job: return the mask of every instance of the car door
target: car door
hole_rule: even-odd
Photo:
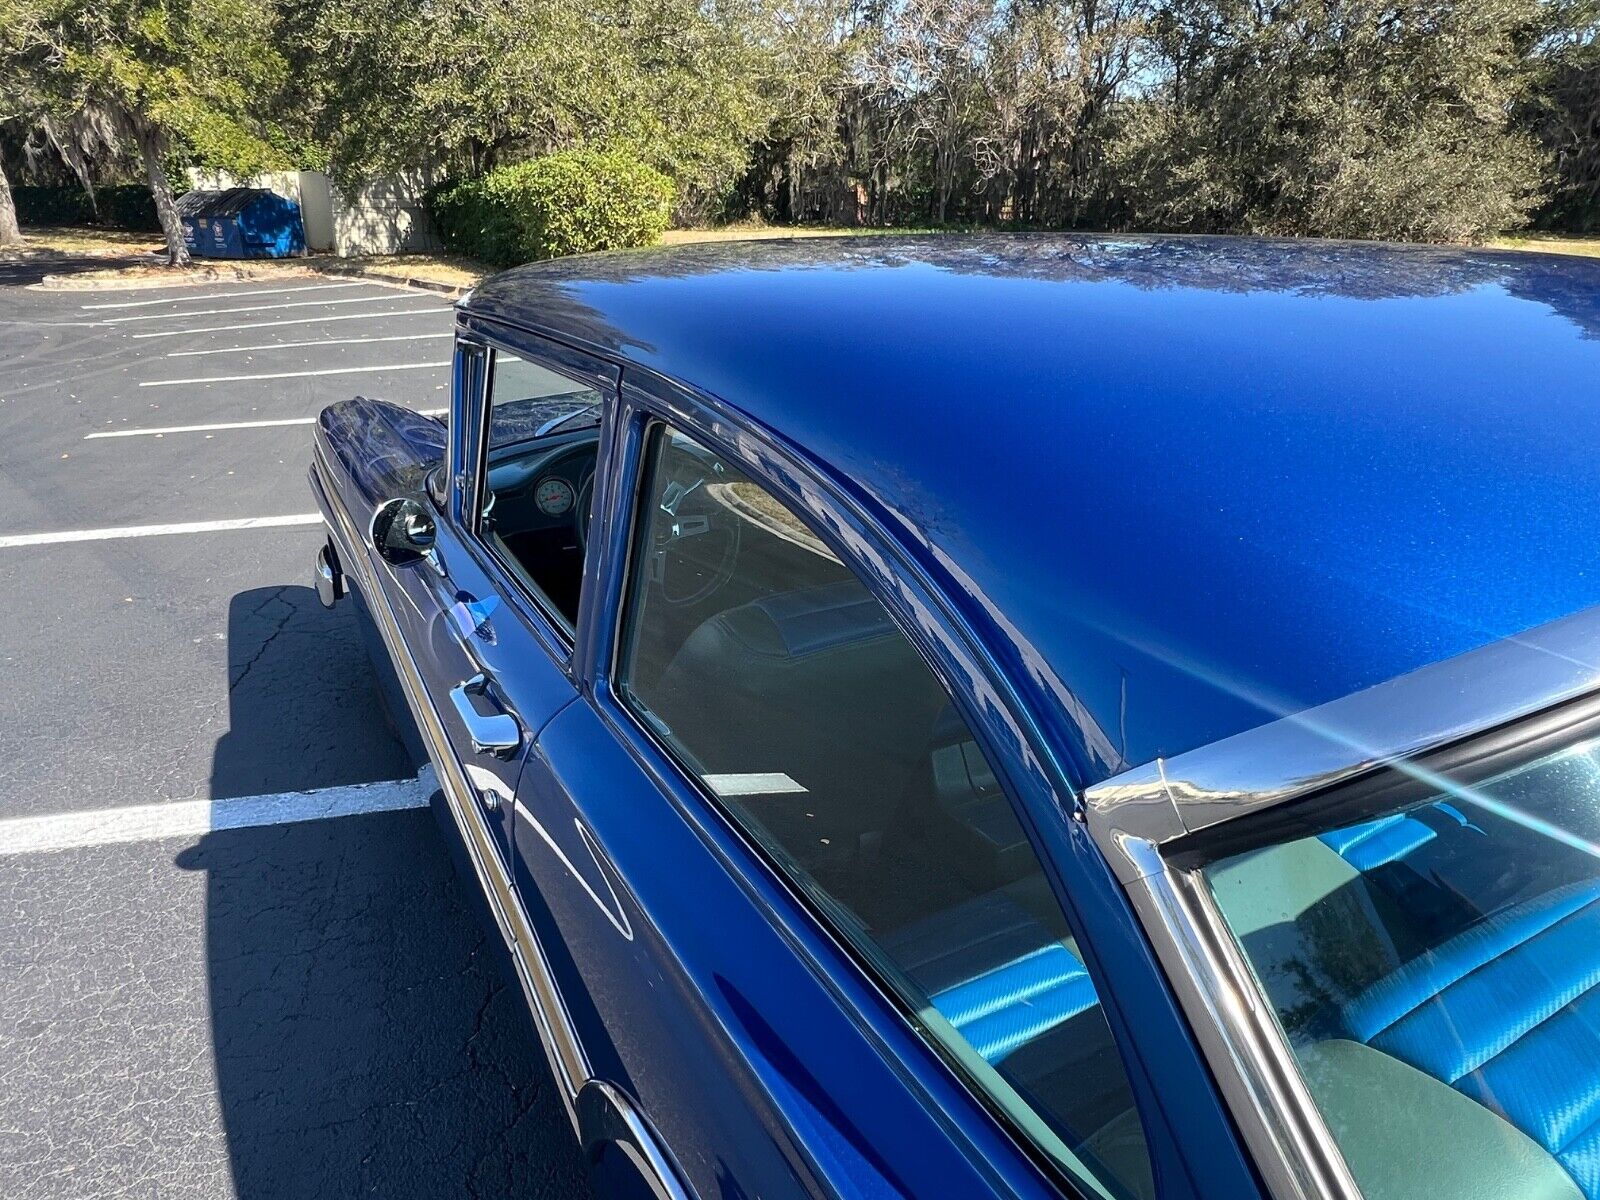
[[[740,457],[760,444],[716,422],[684,428],[695,401],[659,380],[624,403],[606,453],[596,554],[578,642],[580,696],[539,731],[518,787],[514,829],[516,881],[558,966],[567,1012],[582,1030],[592,1080],[627,1098],[679,1180],[702,1195],[968,1195],[1155,1197],[1157,1185],[1140,1113],[1097,997],[1095,981],[1008,794],[1019,758],[984,747],[1002,713],[969,704],[947,668],[879,599],[884,569],[846,556],[857,530],[799,515],[806,480],[789,475],[787,492]],[[1184,1173],[1163,1176],[1162,1197],[1194,1195]],[[904,587],[929,621],[931,600]]]
[[[511,805],[531,735],[576,694],[566,668],[571,648],[571,627],[537,587],[515,570],[519,562],[490,531],[483,510],[494,508],[489,476],[503,468],[520,484],[506,506],[512,508],[536,481],[523,479],[518,463],[549,455],[551,420],[599,404],[615,387],[616,372],[596,363],[564,360],[559,350],[491,326],[458,339],[452,398],[450,440],[453,472],[435,480],[428,497],[437,518],[433,550],[414,564],[385,567],[396,616],[457,759],[471,786],[477,814],[497,850],[495,867],[509,882]],[[574,589],[581,574],[581,561],[571,571]]]
[[[616,392],[617,370],[498,324],[465,317],[457,339],[451,411],[443,457],[413,455],[414,444],[432,448],[434,437],[399,439],[366,432],[361,443],[368,486],[367,539],[376,573],[369,606],[432,759],[439,768],[444,810],[459,831],[466,864],[478,877],[492,917],[504,938],[517,981],[528,999],[562,1097],[569,1105],[590,1073],[541,948],[511,882],[511,832],[518,779],[536,733],[576,695],[570,674],[573,621],[584,575],[582,538],[573,536],[577,511],[588,512],[599,434],[596,414]],[[391,406],[360,401],[344,421],[372,420],[412,415]],[[573,480],[572,493],[539,507],[535,495],[561,469]],[[345,547],[360,543],[348,514],[337,508]]]

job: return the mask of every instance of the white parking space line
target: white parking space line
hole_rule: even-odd
[[[449,360],[426,362],[318,369],[298,371],[204,377],[168,380],[141,381],[138,386],[142,388],[297,378],[424,369],[435,369],[450,366]]]
[[[341,298],[329,300],[313,300],[196,310],[117,317],[104,319],[101,323],[107,325],[158,320],[186,319],[198,316],[220,315],[310,307],[320,307],[349,304],[371,303],[390,300],[417,300],[434,301],[434,296],[397,294],[393,296],[372,295],[352,298]]]
[[[453,330],[435,332],[367,337],[326,339],[260,344],[254,345],[169,352],[164,356],[169,358],[266,351],[281,349],[411,341],[454,337]]]
[[[150,436],[162,437],[169,434],[177,434],[306,425],[314,423],[317,417],[297,417],[291,418],[238,422],[199,424],[179,426],[100,431],[84,435],[84,440],[88,440]],[[442,415],[448,409],[417,410],[419,415],[430,416]]]
[[[387,319],[416,316],[435,316],[452,310],[446,308],[435,308],[333,315],[325,317],[298,318],[287,320],[275,320],[182,330],[166,330],[128,335],[134,339],[142,339],[265,328],[273,328],[304,324],[324,324],[337,321]],[[374,302],[380,302],[380,298],[372,298]],[[409,297],[396,297],[396,299],[409,299]]]
[[[290,287],[196,294],[156,299],[80,305],[82,310],[107,310],[146,307],[165,304],[177,304],[198,301],[232,299],[241,297],[327,290],[364,286],[372,286],[368,280],[346,282],[305,285]]]
[[[0,535],[0,549],[67,543],[264,528],[313,525],[323,521],[320,513],[231,519],[209,521],[25,534]]]
[[[303,425],[312,423],[316,420],[313,416],[281,419],[241,422],[201,424],[153,428],[101,431],[84,435],[84,440],[123,438],[138,436],[162,436],[174,434]]]
[[[219,800],[190,800],[0,820],[0,856],[15,855],[204,835],[211,832],[424,808],[435,788],[432,766],[425,766],[415,778]]]

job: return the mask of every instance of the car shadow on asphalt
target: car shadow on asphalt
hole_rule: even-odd
[[[181,868],[207,872],[206,946],[217,1092],[238,1200],[373,1195],[393,1200],[499,1195],[587,1197],[580,1154],[519,993],[508,985],[430,812],[416,810],[210,833],[176,859]],[[250,795],[411,773],[404,748],[384,724],[349,603],[326,613],[308,588],[282,587],[236,595],[229,610],[230,731],[217,745],[212,778],[215,797]]]
[[[210,793],[216,799],[287,792],[414,776],[417,766],[403,740],[386,722],[375,691],[372,671],[352,604],[343,603],[330,612],[321,606],[313,589],[297,584],[242,591],[230,601],[227,628],[229,730],[215,746]]]

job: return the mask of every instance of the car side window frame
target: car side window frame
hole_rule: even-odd
[[[798,881],[705,786],[624,694],[618,680],[624,657],[637,532],[647,513],[648,452],[653,430],[662,426],[688,435],[729,462],[799,516],[882,607],[931,672],[985,754],[1069,927],[1086,952],[1085,963],[1109,1015],[1117,1002],[1095,960],[1092,936],[1038,827],[1035,804],[1065,813],[1070,789],[1051,779],[1042,764],[1037,731],[1025,731],[1021,705],[973,636],[953,620],[937,589],[808,467],[749,428],[724,417],[699,396],[667,380],[628,369],[623,380],[605,502],[603,606],[586,647],[586,682],[600,714],[633,752],[652,775],[669,798],[694,797],[693,821],[703,822],[708,813],[813,924],[923,1050],[939,1062],[959,1089],[988,1113],[1034,1164],[1076,1194],[1084,1185],[1043,1149],[1034,1135],[974,1078],[968,1065],[924,1033],[921,1015],[847,934],[829,906]],[[1147,1088],[1139,1086],[1125,1022],[1111,1021],[1112,1035],[1147,1135],[1161,1117]],[[735,859],[728,864],[739,875],[748,868]],[[1147,1152],[1155,1159],[1154,1137]]]
[[[487,481],[489,445],[492,429],[494,365],[497,352],[505,352],[600,393],[601,411],[594,491],[597,515],[605,485],[606,449],[616,411],[621,371],[615,364],[531,331],[480,318],[472,318],[461,338],[480,349],[475,395],[463,409],[472,415],[460,445],[465,468],[453,480],[458,509],[452,513],[463,542],[496,585],[504,600],[513,605],[568,676],[576,676],[580,638],[598,581],[593,569],[594,547],[585,556],[578,617],[571,627],[548,599],[531,586],[482,531],[480,525]]]
[[[430,478],[428,493],[442,516],[458,528],[464,528],[472,466],[471,441],[478,420],[477,407],[485,386],[488,352],[486,344],[463,328],[457,327],[453,343],[450,406],[446,411],[447,438],[445,460]]]

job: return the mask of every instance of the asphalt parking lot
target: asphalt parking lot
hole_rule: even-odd
[[[349,606],[325,613],[307,582],[320,531],[306,481],[311,422],[324,404],[361,392],[436,411],[446,406],[451,313],[444,297],[357,281],[316,278],[134,290],[44,291],[28,286],[34,272],[0,268],[0,722],[0,1192],[10,1200],[94,1197],[580,1197],[586,1194],[572,1137],[518,997],[504,982],[425,805],[431,785],[384,722]]]

